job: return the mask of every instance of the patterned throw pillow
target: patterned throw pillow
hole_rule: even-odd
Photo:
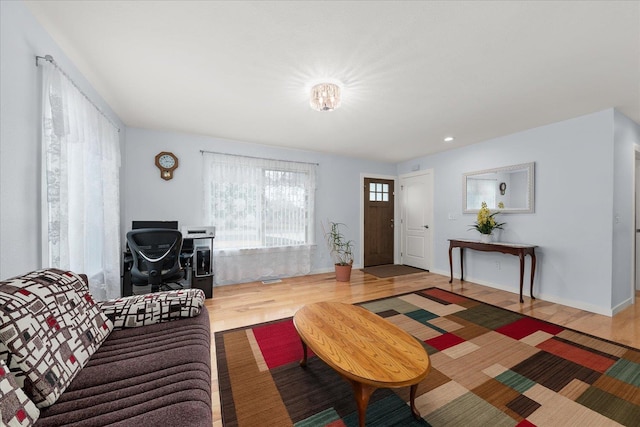
[[[24,384],[25,376],[15,358],[5,345],[0,340],[0,361],[4,363],[8,368],[20,388],[24,388]]]
[[[114,329],[120,329],[136,327],[196,316],[200,314],[205,300],[205,293],[199,289],[184,289],[126,297],[100,302],[98,304],[105,314],[114,324]]]
[[[9,370],[4,361],[0,360],[0,425],[10,427],[14,427],[30,426],[38,419],[40,412],[33,402],[28,398],[18,385],[13,375]]]
[[[19,367],[25,375],[24,391],[40,409],[52,405],[112,330],[113,325],[100,310],[93,300],[84,281],[75,273],[53,269],[31,272],[26,275],[0,282],[0,341],[5,345]]]

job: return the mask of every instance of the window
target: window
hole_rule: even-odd
[[[377,183],[372,182],[368,185],[370,186],[369,191],[369,201],[378,201],[389,202],[389,184]]]
[[[212,153],[203,153],[204,158],[205,190],[205,215],[208,223],[216,227],[216,238],[215,242],[217,249],[271,248],[276,247],[306,245],[313,243],[313,215],[315,184],[315,164],[281,161]]]

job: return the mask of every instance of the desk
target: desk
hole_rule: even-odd
[[[185,280],[191,288],[197,288],[203,290],[206,298],[213,298],[213,264],[212,251],[213,237],[204,237],[202,238],[184,238],[180,256],[181,265],[185,268]],[[121,286],[121,296],[128,296],[133,295],[133,287],[131,281],[131,275],[130,271],[133,264],[133,257],[127,246],[127,250],[123,254],[123,272]]]
[[[449,283],[452,283],[453,279],[452,252],[453,248],[460,247],[460,259],[461,275],[460,280],[463,281],[463,252],[464,248],[488,252],[498,252],[506,254],[510,254],[518,256],[520,261],[520,302],[524,303],[523,294],[524,257],[528,254],[531,259],[531,270],[530,293],[531,298],[535,299],[533,295],[533,286],[536,264],[535,245],[507,243],[483,243],[477,240],[453,239],[449,239],[450,244],[449,249],[449,253],[450,271],[451,275]]]

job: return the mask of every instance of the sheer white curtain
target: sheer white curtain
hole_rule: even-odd
[[[120,265],[119,178],[120,156],[118,129],[101,113],[57,66],[42,60],[38,65],[42,68],[43,86],[42,132],[43,188],[43,262],[46,266],[67,269],[88,275],[92,295],[99,300],[120,297]]]
[[[214,245],[216,284],[236,283],[307,274],[311,271],[311,253],[314,242],[314,211],[316,180],[316,165],[312,164],[203,152],[204,216],[206,223],[216,227],[216,237]]]

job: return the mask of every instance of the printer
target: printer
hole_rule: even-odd
[[[215,226],[182,226],[181,232],[184,239],[209,238],[215,238]]]

